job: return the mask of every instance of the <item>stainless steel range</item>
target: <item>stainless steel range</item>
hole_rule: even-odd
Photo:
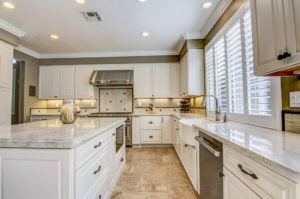
[[[89,114],[88,117],[111,117],[126,118],[125,125],[125,132],[126,142],[126,146],[131,147],[132,145],[132,118],[131,114],[119,114],[113,113],[115,114],[101,113],[91,113],[93,114]]]

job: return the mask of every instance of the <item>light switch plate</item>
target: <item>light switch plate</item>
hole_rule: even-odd
[[[289,93],[290,97],[290,107],[293,108],[300,108],[300,91],[294,91],[296,92],[291,92]]]

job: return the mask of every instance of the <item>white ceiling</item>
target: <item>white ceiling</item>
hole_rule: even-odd
[[[21,40],[21,45],[34,51],[42,54],[61,53],[85,53],[108,52],[142,52],[146,51],[153,52],[176,52],[180,38],[185,33],[199,33],[221,0],[210,0],[214,5],[209,9],[203,9],[202,4],[208,0],[149,0],[145,3],[140,3],[135,0],[87,0],[86,5],[79,5],[73,0],[10,0],[17,7],[12,11],[0,5],[0,18],[27,33]],[[102,22],[86,22],[81,13],[83,11],[97,11],[102,18]],[[58,34],[59,40],[53,40],[48,36],[53,33]],[[150,33],[149,37],[145,38],[140,35],[141,31],[146,31]]]

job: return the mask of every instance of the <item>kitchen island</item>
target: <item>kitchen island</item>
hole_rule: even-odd
[[[121,118],[80,118],[73,124],[62,124],[60,120],[50,120],[17,125],[4,125],[0,126],[0,146],[2,185],[2,199],[16,198],[33,199],[60,199],[109,198],[114,187],[125,165],[125,130],[124,123],[125,119]]]

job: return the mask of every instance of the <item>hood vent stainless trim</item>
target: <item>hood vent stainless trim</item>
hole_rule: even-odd
[[[109,87],[124,86],[128,87],[129,86],[133,86],[133,71],[131,70],[105,70],[103,71],[99,70],[97,71],[93,71],[93,72],[90,79],[90,84],[95,85],[93,86]]]

